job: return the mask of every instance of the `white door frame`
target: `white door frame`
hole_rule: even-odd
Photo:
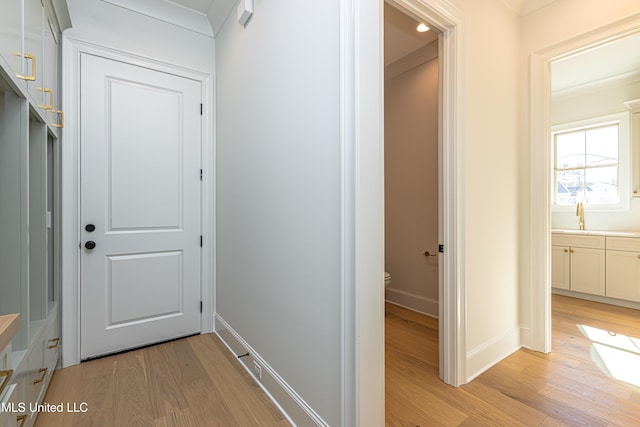
[[[552,336],[551,319],[551,195],[552,188],[551,175],[551,84],[550,63],[555,60],[601,45],[640,31],[640,12],[623,19],[533,53],[530,58],[530,219],[530,259],[531,271],[530,275],[531,301],[531,349],[546,353],[551,352],[551,340]]]
[[[383,87],[383,0],[342,0],[341,5],[341,119],[342,175],[342,367],[342,426],[384,426],[384,242]],[[443,196],[441,203],[443,213],[449,220],[444,228],[441,243],[445,245],[445,253],[442,257],[443,284],[440,290],[440,324],[447,333],[441,334],[443,378],[446,383],[457,386],[466,382],[466,324],[464,258],[464,64],[464,31],[462,14],[445,0],[390,0],[389,2],[414,15],[429,22],[442,33],[440,40],[442,80],[441,135],[442,182]]]
[[[61,181],[62,192],[61,209],[62,231],[61,236],[62,262],[62,363],[63,367],[80,363],[80,196],[80,57],[83,52],[199,81],[202,86],[202,97],[204,109],[202,124],[201,159],[204,172],[201,193],[201,228],[203,235],[203,247],[201,253],[201,294],[203,305],[201,320],[201,333],[213,332],[214,291],[213,262],[205,262],[213,259],[214,212],[213,133],[213,75],[173,65],[69,37],[65,35],[63,39],[63,109],[66,114],[66,122],[63,131]]]
[[[464,111],[463,84],[465,71],[462,44],[464,39],[461,13],[445,2],[438,0],[385,0],[390,4],[423,21],[442,33],[439,37],[439,84],[440,88],[439,111],[439,209],[439,240],[446,250],[439,257],[439,362],[440,378],[446,383],[457,387],[466,383],[466,311],[464,262],[464,169],[463,158],[464,142],[463,135]]]

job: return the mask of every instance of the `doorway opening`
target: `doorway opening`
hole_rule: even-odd
[[[424,203],[435,217],[428,221],[428,215],[414,209],[412,215],[425,216],[422,223],[430,232],[423,232],[422,240],[413,238],[420,264],[414,270],[423,275],[423,282],[427,281],[426,276],[437,277],[437,292],[424,286],[418,294],[419,283],[398,285],[407,279],[405,268],[401,267],[397,271],[400,275],[395,285],[391,270],[391,287],[403,292],[391,290],[386,297],[395,298],[394,302],[437,317],[438,321],[433,327],[438,331],[436,340],[438,377],[447,384],[458,386],[466,382],[465,324],[464,307],[464,266],[463,223],[463,172],[461,156],[463,145],[461,126],[463,122],[461,107],[464,103],[460,90],[464,76],[464,62],[460,45],[463,29],[459,11],[437,0],[425,2],[414,0],[385,0],[386,9],[399,13],[398,19],[409,19],[406,32],[418,32],[419,23],[429,27],[433,38],[424,42],[386,59],[386,73],[394,85],[411,87],[410,81],[428,70],[432,76],[432,85],[427,87],[426,99],[432,98],[421,118],[411,107],[406,114],[416,120],[430,122],[432,143],[422,146],[423,156],[431,157],[432,163],[418,163],[422,170],[427,172],[424,184],[414,183],[413,189],[424,197],[428,186],[433,196]],[[395,166],[400,175],[408,170],[401,156]],[[402,114],[392,120],[404,134]],[[391,207],[393,196],[386,204],[385,209],[402,213],[402,208]],[[421,156],[420,152],[413,152],[410,162]],[[402,239],[397,239],[396,248],[403,248]],[[419,101],[421,95],[414,96],[414,103]],[[400,193],[408,190],[401,185]],[[395,258],[397,268],[398,255],[386,259]]]
[[[440,90],[439,32],[430,28],[430,24],[388,4],[384,4],[384,142],[385,238],[385,337],[386,415],[387,421],[409,416],[419,420],[423,418],[418,405],[397,405],[407,400],[401,396],[408,386],[418,388],[443,378],[440,360],[439,306],[440,302],[439,245],[441,233],[440,180]]]
[[[438,56],[438,32],[429,29],[421,32],[416,29],[421,25],[428,28],[425,24],[385,4],[385,236],[386,299],[390,302],[433,317],[438,318],[438,185],[439,181],[438,160],[438,108],[439,103]]]
[[[601,309],[615,311],[617,306],[640,309],[636,275],[637,255],[632,231],[640,229],[640,212],[638,159],[638,134],[631,131],[640,124],[640,87],[638,80],[640,54],[633,53],[640,42],[640,32],[593,46],[581,47],[550,61],[551,102],[550,111],[551,145],[550,167],[552,184],[551,205],[551,293],[573,298],[575,305],[587,300],[604,303]],[[553,321],[558,312],[553,306]],[[561,343],[555,351],[564,351]],[[588,335],[588,325],[581,332]],[[613,333],[621,333],[612,325]],[[558,299],[553,296],[552,304]]]
[[[552,293],[572,292],[571,257],[576,253],[576,267],[583,263],[585,251],[571,252],[570,233],[558,240],[556,230],[577,229],[582,221],[586,230],[620,230],[627,227],[634,227],[632,216],[637,199],[633,195],[635,180],[639,175],[633,161],[618,148],[618,169],[616,186],[620,201],[625,201],[632,207],[598,212],[591,194],[586,198],[587,193],[599,193],[598,197],[603,198],[606,187],[600,184],[567,193],[564,187],[558,195],[556,140],[555,135],[562,135],[564,139],[581,130],[588,131],[593,123],[587,122],[608,117],[607,124],[616,122],[614,109],[631,121],[634,112],[633,105],[624,105],[634,97],[624,81],[632,75],[614,72],[615,76],[595,76],[590,74],[603,72],[613,64],[626,61],[628,50],[614,59],[597,60],[595,65],[582,64],[580,72],[564,73],[561,67],[572,66],[573,61],[583,60],[631,39],[640,32],[640,22],[637,17],[623,20],[531,54],[531,99],[530,108],[532,112],[530,138],[531,144],[531,281],[532,311],[531,348],[542,352],[551,352]],[[584,271],[575,268],[577,275],[573,278],[594,289],[578,290],[580,297],[607,302],[607,274],[620,275],[621,268],[600,267],[601,272],[582,278]],[[614,249],[606,240],[606,233],[601,233],[601,248],[588,248],[592,261],[588,266],[607,264],[607,249]],[[560,197],[574,203],[563,211],[556,206]],[[568,251],[567,277],[563,278],[564,248]],[[568,111],[566,105],[577,102],[575,98],[582,98],[578,108]],[[629,168],[635,170],[625,178],[624,161],[629,161]],[[564,81],[563,74],[570,79],[581,76],[588,79],[583,81]],[[628,190],[623,190],[622,179],[629,179]],[[586,209],[577,209],[577,202],[587,203]],[[587,102],[589,97],[597,97],[599,103]],[[582,201],[572,197],[573,192],[581,194]],[[603,88],[617,80],[614,88],[610,86],[603,92]],[[603,291],[596,288],[604,285],[604,295],[595,295]],[[576,113],[587,117],[582,122]],[[617,136],[621,142],[624,131]],[[560,181],[561,187],[568,183]],[[548,142],[538,144],[533,141]]]

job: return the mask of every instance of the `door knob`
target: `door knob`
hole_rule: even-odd
[[[88,232],[94,232],[96,227],[95,226],[94,224],[88,224],[85,226],[85,230]]]
[[[435,257],[437,254],[436,253],[432,254],[428,251],[425,251],[423,254],[424,256],[429,257]]]
[[[93,241],[87,241],[85,244],[85,248],[91,250],[95,248],[96,247],[96,243]]]

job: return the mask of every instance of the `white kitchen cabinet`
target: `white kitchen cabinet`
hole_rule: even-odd
[[[640,302],[640,238],[612,237],[607,237],[607,274],[606,278],[607,282],[606,296],[626,300]]]
[[[552,287],[561,289],[570,290],[570,258],[569,247],[563,246],[552,246]]]
[[[552,286],[555,288],[596,295],[605,295],[606,266],[605,245],[605,236],[558,234],[552,234]]]
[[[607,285],[606,290],[606,296],[621,299],[640,302],[640,254],[635,252],[607,250],[607,268],[606,281]]]
[[[573,291],[597,295],[605,296],[606,264],[605,250],[601,249],[570,247],[571,271],[570,273],[571,281],[570,289]]]

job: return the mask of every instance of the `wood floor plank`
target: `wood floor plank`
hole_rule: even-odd
[[[144,355],[146,351],[137,350],[121,354],[115,365],[113,398],[114,402],[114,421],[116,425],[143,426],[152,426],[156,415],[153,410],[152,398]]]
[[[181,340],[162,346],[154,346],[150,347],[143,353],[145,365],[145,375],[148,380],[148,384],[154,418],[160,418],[170,414],[179,413],[190,406],[189,405],[181,388],[186,384],[181,381],[181,360],[173,355],[175,354],[169,354],[169,350],[177,346],[188,345]],[[185,353],[183,356],[188,357]]]
[[[73,417],[73,426],[100,426],[113,421],[116,412],[115,407],[115,402],[112,397],[115,393],[115,376],[117,363],[121,354],[110,358],[103,358],[90,361],[77,366],[81,369],[81,379],[80,386],[76,395],[68,397],[68,401],[77,401],[80,399],[88,404],[89,412],[78,414]],[[37,422],[43,421],[39,415]]]
[[[208,373],[224,402],[226,402],[227,408],[235,419],[239,420],[240,425],[255,426],[268,426],[275,425],[282,420],[282,415],[275,407],[264,393],[240,365],[238,361],[233,359],[218,337],[210,334],[208,343],[193,337],[188,339],[198,357]],[[223,355],[215,364],[208,362],[213,352]],[[247,389],[253,390],[253,393],[246,393]],[[240,406],[238,402],[245,402]]]
[[[569,392],[549,384],[541,390],[541,394],[570,407],[589,415],[600,420],[605,425],[634,426],[640,425],[640,418],[627,414],[626,411],[632,408],[627,408],[620,410],[616,407],[608,407],[592,400],[586,399],[574,393]]]
[[[496,408],[501,408],[502,411],[517,419],[522,423],[528,425],[541,425],[548,416],[544,413],[517,400],[493,388],[487,386],[479,381],[474,381],[465,385],[464,389],[468,392],[481,397],[481,399]]]

